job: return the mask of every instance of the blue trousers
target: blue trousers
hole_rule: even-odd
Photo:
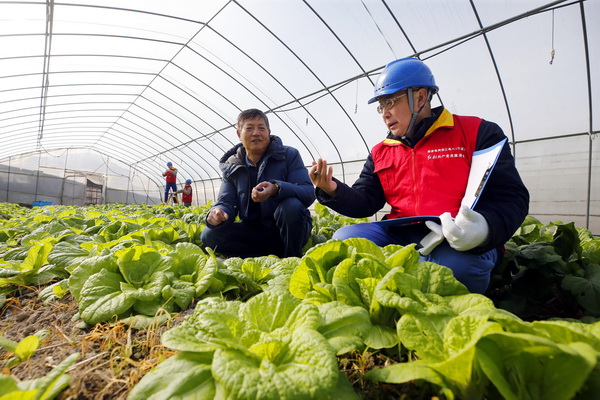
[[[452,270],[456,279],[462,283],[473,293],[484,294],[489,284],[491,271],[499,260],[500,249],[494,249],[482,254],[476,254],[454,250],[444,239],[429,255],[420,257],[420,261],[427,261],[448,267]],[[333,239],[365,238],[370,240],[379,246],[383,247],[389,244],[396,244],[404,246],[413,243],[419,243],[430,230],[422,229],[424,225],[417,229],[407,227],[403,229],[388,229],[374,223],[361,223],[359,224],[345,226],[334,232]]]
[[[245,258],[267,255],[275,255],[279,257],[302,257],[302,247],[307,243],[312,227],[312,218],[306,207],[296,198],[289,198],[280,202],[275,211],[273,219],[257,222],[242,221],[238,222],[231,222],[227,221],[215,227],[205,227],[201,233],[201,240],[204,246],[208,247],[219,253],[229,256]]]
[[[173,193],[176,193],[177,191],[177,187],[176,182],[167,182],[166,185],[164,196],[164,201],[167,202],[170,189],[171,189]]]

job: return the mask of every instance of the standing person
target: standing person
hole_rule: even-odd
[[[164,202],[167,203],[169,198],[169,193],[171,189],[174,195],[177,193],[177,186],[176,182],[177,178],[177,169],[173,166],[172,162],[168,161],[167,164],[167,169],[161,174],[166,180],[166,184],[164,198]],[[174,202],[178,202],[176,195],[174,197]]]
[[[479,118],[454,115],[443,107],[431,108],[430,99],[439,89],[430,70],[420,59],[406,58],[390,62],[379,75],[374,88],[374,95],[367,103],[379,102],[377,109],[388,131],[387,138],[373,147],[356,182],[351,187],[332,177],[332,170],[324,159],[314,162],[309,174],[316,188],[317,201],[344,215],[354,217],[370,217],[388,203],[392,208],[386,219],[424,215],[440,215],[441,225],[432,221],[388,228],[376,223],[364,223],[343,227],[334,234],[334,238],[364,237],[379,245],[419,243],[421,259],[449,267],[457,278],[472,292],[484,293],[489,283],[491,270],[501,258],[503,245],[515,232],[528,214],[529,194],[517,171],[508,144],[504,144],[496,164],[474,209],[460,205],[465,192],[473,152],[496,144],[507,138],[497,124]]]
[[[313,203],[315,198],[314,189],[305,166],[297,149],[284,145],[279,137],[272,135],[266,114],[256,109],[248,109],[240,113],[237,120],[237,135],[241,142],[225,153],[219,162],[223,180],[217,200],[209,212],[206,219],[207,227],[202,231],[201,238],[204,245],[222,254],[230,256],[249,257],[273,254],[282,257],[301,256],[303,247],[308,240],[312,226],[312,218],[307,208]],[[240,222],[234,222],[239,216]]]
[[[189,207],[191,206],[192,198],[192,188],[191,183],[192,183],[191,179],[186,179],[186,184],[183,189],[178,190],[176,193],[182,193],[182,202],[184,206]]]

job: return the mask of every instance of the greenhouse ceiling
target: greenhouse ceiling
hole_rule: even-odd
[[[280,136],[286,144],[299,148],[306,164],[321,156],[337,166],[344,179],[344,164],[364,160],[370,148],[385,136],[385,128],[373,105],[367,105],[377,73],[392,59],[417,56],[431,66],[440,89],[438,101],[454,113],[479,116],[501,124],[518,155],[517,144],[562,137],[581,137],[590,141],[598,134],[600,63],[600,1],[480,0],[124,0],[82,1],[0,1],[0,160],[31,152],[45,152],[63,149],[91,149],[120,161],[150,176],[172,160],[188,178],[199,181],[219,178],[218,161],[223,152],[239,141],[233,124],[242,109],[258,108],[268,112],[273,134]]]

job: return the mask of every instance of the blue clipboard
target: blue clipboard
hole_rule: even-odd
[[[412,217],[405,217],[401,218],[389,219],[377,221],[372,222],[372,223],[386,227],[392,227],[397,226],[408,225],[416,223],[423,223],[426,221],[433,221],[439,224],[440,220],[439,216],[416,216]]]

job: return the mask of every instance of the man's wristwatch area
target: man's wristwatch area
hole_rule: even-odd
[[[274,180],[273,180],[268,181],[274,185],[275,185],[276,189],[277,189],[276,193],[272,196],[271,197],[271,198],[275,198],[279,195],[281,188],[279,184]]]

